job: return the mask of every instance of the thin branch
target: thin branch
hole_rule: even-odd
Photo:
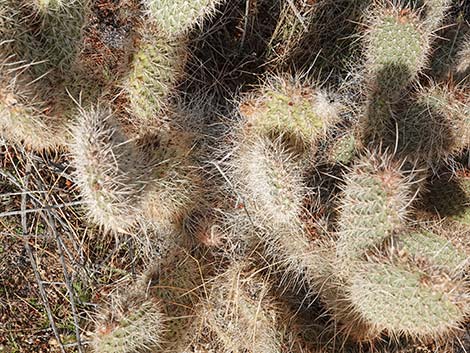
[[[59,346],[62,353],[66,353],[65,349],[62,342],[53,316],[51,311],[46,292],[43,285],[31,247],[29,243],[29,234],[27,224],[26,208],[27,198],[27,194],[23,192],[21,199],[21,222],[23,230],[23,235],[24,245],[29,257],[35,277],[43,303],[45,309],[52,329]],[[31,170],[31,165],[28,159],[26,166],[26,174],[24,180],[24,184],[26,188],[29,182],[29,178]]]
[[[80,329],[77,312],[73,287],[71,283],[69,274],[67,270],[64,254],[64,249],[63,242],[57,229],[53,218],[50,206],[45,206],[45,214],[41,211],[41,218],[47,223],[53,234],[56,240],[59,257],[63,272],[65,282],[68,294],[73,316],[75,332],[77,347],[79,353],[83,353],[82,341],[81,340]],[[38,182],[41,188],[45,187],[44,186],[41,179],[39,179]]]
[[[41,212],[45,211],[49,211],[49,212],[54,209],[59,209],[83,204],[86,202],[80,201],[75,201],[71,202],[57,205],[47,206],[38,208],[21,210],[13,211],[11,211],[0,213],[0,218],[2,217],[15,216],[24,214]]]
[[[63,249],[63,244],[59,234],[57,231],[54,221],[49,210],[47,210],[47,216],[41,215],[44,220],[50,228],[56,239],[60,260],[63,270],[64,277],[66,286],[72,311],[75,329],[75,333],[77,341],[77,346],[79,353],[83,353],[80,332],[80,328],[77,315],[77,310],[75,302],[74,293],[73,287],[70,280],[65,261]]]

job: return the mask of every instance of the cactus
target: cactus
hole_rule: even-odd
[[[152,266],[147,272],[147,276],[150,280],[150,289],[154,297],[159,299],[162,307],[162,311],[165,315],[165,329],[162,333],[162,343],[160,348],[155,352],[162,352],[175,351],[180,344],[182,339],[195,321],[195,313],[200,302],[200,298],[205,294],[205,283],[203,282],[208,275],[209,266],[207,261],[201,258],[194,257],[190,254],[182,247],[175,248],[159,267]]]
[[[87,78],[80,65],[76,60],[80,51],[85,21],[90,9],[89,1],[60,2],[60,6],[56,8],[57,2],[35,2],[30,4],[8,0],[3,0],[0,4],[4,13],[0,33],[0,63],[2,67],[2,73],[0,77],[0,126],[2,135],[13,141],[21,142],[35,150],[42,150],[63,146],[68,139],[67,124],[76,110],[76,104],[73,99],[80,101],[96,94],[97,88]],[[40,10],[34,6],[39,4]]]
[[[390,159],[371,156],[354,167],[347,177],[341,203],[335,265],[334,270],[325,280],[322,297],[334,316],[341,324],[343,331],[357,340],[371,340],[381,336],[385,332],[390,336],[404,336],[423,341],[448,338],[467,316],[468,301],[465,282],[461,278],[466,257],[448,242],[426,230],[404,231],[404,222],[411,200],[410,181]]]
[[[469,310],[468,291],[461,270],[467,259],[465,254],[460,252],[446,241],[429,232],[412,232],[399,236],[397,247],[390,250],[391,254],[377,260],[365,262],[358,268],[352,279],[348,297],[358,315],[357,320],[369,329],[356,333],[366,336],[374,336],[384,331],[393,336],[403,335],[424,341],[439,339],[448,339],[456,328],[464,322]]]
[[[366,69],[378,92],[395,95],[408,84],[413,77],[422,69],[426,62],[426,55],[429,48],[429,34],[424,28],[417,15],[411,9],[401,8],[379,8],[374,10],[366,40],[367,64]]]
[[[400,170],[400,166],[393,162],[390,157],[382,156],[375,154],[369,154],[355,165],[346,177],[340,209],[337,249],[337,256],[342,266],[350,270],[352,265],[362,256],[367,249],[378,247],[402,227],[407,214],[407,208],[410,204],[412,197],[410,186],[410,178],[405,176]]]
[[[416,93],[416,97],[407,107],[398,123],[398,148],[399,152],[411,159],[434,166],[461,152],[470,145],[470,138],[468,134],[469,118],[468,98],[465,93],[458,90],[434,84],[422,89]]]
[[[139,212],[139,206],[143,201],[143,191],[150,178],[151,169],[149,165],[151,161],[146,161],[147,157],[140,154],[138,147],[134,141],[129,141],[119,129],[110,112],[103,109],[83,113],[75,132],[75,143],[73,147],[73,153],[77,170],[77,178],[81,191],[88,203],[91,218],[97,223],[109,229],[121,230],[125,231],[134,223]]]
[[[462,44],[457,55],[457,59],[456,72],[462,77],[468,76],[466,75],[470,70],[470,35],[467,35],[464,39]]]
[[[312,195],[306,184],[305,175],[312,154],[316,153],[318,141],[327,136],[331,128],[339,119],[339,112],[344,108],[339,104],[330,102],[324,92],[310,88],[298,81],[280,77],[271,77],[261,88],[247,96],[242,102],[239,109],[243,119],[239,129],[235,130],[237,141],[236,153],[228,163],[227,172],[244,209],[242,212],[232,212],[230,223],[231,231],[235,230],[235,237],[244,234],[246,241],[256,244],[258,236],[250,240],[248,234],[253,234],[260,231],[269,239],[277,227],[300,227],[301,223],[300,217],[304,210],[304,201]]]
[[[273,141],[266,138],[253,137],[242,142],[236,153],[226,165],[227,177],[226,187],[234,197],[229,204],[225,202],[213,221],[218,233],[218,243],[214,246],[222,251],[222,256],[232,260],[236,258],[244,258],[246,253],[258,246],[261,239],[265,239],[275,235],[280,227],[284,228],[300,226],[300,216],[303,210],[303,201],[305,194],[308,190],[303,179],[302,167],[296,164],[296,158],[287,151],[279,140]]]
[[[355,156],[356,152],[356,145],[357,143],[356,138],[352,132],[347,132],[341,136],[336,139],[333,144],[328,151],[327,162],[335,164],[339,163],[340,164],[347,165],[351,163]]]
[[[422,15],[424,18],[425,23],[428,28],[433,31],[437,30],[443,21],[445,17],[446,11],[450,8],[451,0],[423,0],[421,9],[423,13]]]
[[[176,37],[186,32],[197,25],[201,25],[203,19],[213,13],[218,4],[223,2],[223,0],[203,0],[195,1],[181,0],[177,1],[161,0],[144,0],[144,3],[147,9],[148,14],[158,22],[160,28],[167,33],[168,37]]]
[[[183,134],[179,132],[179,140],[172,138],[173,131],[163,129],[156,135],[143,136],[140,140],[132,140],[126,136],[108,110],[101,108],[83,112],[78,123],[74,129],[74,141],[72,152],[77,169],[77,179],[83,195],[87,201],[90,215],[93,221],[107,229],[126,232],[139,223],[140,219],[164,224],[177,221],[192,208],[192,196],[198,188],[199,177],[186,163],[186,143],[192,142],[189,136],[187,140]]]
[[[367,110],[362,122],[362,134],[365,141],[380,139],[388,132],[393,106],[400,98],[404,90],[423,68],[426,62],[430,44],[430,32],[425,26],[414,11],[408,8],[389,8],[380,6],[373,9],[366,39],[366,45],[367,61],[365,67],[366,74],[368,78],[368,87]]]
[[[280,352],[280,337],[277,329],[278,309],[269,294],[269,285],[265,280],[259,279],[254,273],[246,272],[244,263],[235,263],[221,275],[215,278],[208,300],[204,306],[202,315],[209,330],[213,332],[223,348],[222,352],[236,352],[246,350],[255,353],[265,352],[270,353]]]
[[[263,224],[289,224],[292,220],[297,218],[301,210],[302,201],[306,188],[302,181],[301,171],[291,160],[288,152],[284,151],[280,145],[260,138],[250,143],[246,142],[240,149],[238,159],[232,162],[238,170],[234,170],[234,178],[241,189],[242,197],[248,212],[253,212],[252,219]]]
[[[184,39],[169,39],[159,33],[157,29],[150,26],[141,29],[142,33],[141,37],[139,50],[135,53],[131,71],[121,85],[127,94],[129,101],[129,113],[134,117],[134,124],[142,125],[146,127],[154,125],[159,121],[155,118],[167,109],[167,100],[178,80],[181,76],[186,62],[187,52],[185,41]]]
[[[314,152],[317,142],[326,136],[327,132],[339,119],[339,114],[342,108],[339,103],[331,103],[326,93],[318,89],[314,89],[311,84],[302,84],[299,79],[291,79],[283,77],[269,77],[261,88],[250,96],[246,97],[240,105],[240,112],[244,119],[244,134],[284,139],[301,151],[306,148],[310,153]]]
[[[38,10],[42,12],[55,11],[59,10],[65,6],[67,6],[73,3],[73,1],[69,0],[64,0],[66,1],[60,0],[34,0],[33,3],[37,8]]]
[[[298,48],[302,40],[308,33],[311,27],[314,23],[316,12],[316,4],[300,1],[293,2],[287,1],[280,1],[280,8],[281,6],[279,17],[268,44],[270,55],[275,64],[283,64]]]
[[[144,282],[113,293],[108,309],[101,310],[91,344],[98,352],[304,352],[315,346],[321,352],[407,351],[423,344],[435,348],[458,339],[469,318],[468,257],[469,192],[467,152],[470,148],[468,82],[468,8],[451,0],[336,0],[241,1],[224,4],[222,0],[183,1],[153,0],[0,0],[0,133],[3,139],[39,150],[70,149],[70,162],[90,220],[107,232],[132,239],[132,252],[150,268],[143,270],[136,260],[132,269],[146,273]],[[216,86],[202,82],[209,72]]]
[[[109,306],[101,309],[93,338],[92,345],[95,352],[104,353],[112,352],[115,353],[126,353],[151,352],[160,346],[162,335],[164,328],[163,317],[160,305],[156,302],[154,298],[148,296],[144,289],[136,285],[129,288],[123,289],[119,292],[113,294]]]

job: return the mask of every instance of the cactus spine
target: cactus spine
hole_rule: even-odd
[[[398,125],[398,150],[405,156],[421,163],[426,163],[432,166],[440,163],[461,152],[470,145],[470,138],[468,133],[469,123],[468,116],[470,112],[468,105],[469,100],[464,92],[456,88],[445,87],[441,85],[432,84],[429,86],[421,89],[416,93],[415,98],[404,111]]]
[[[20,141],[35,150],[49,149],[63,146],[68,140],[67,124],[77,110],[74,100],[83,101],[94,95],[100,90],[87,79],[87,74],[83,71],[78,58],[83,37],[83,28],[90,10],[89,1],[57,2],[42,2],[28,3],[4,0],[0,3],[6,23],[0,28],[1,44],[0,64],[3,66],[0,78],[0,127],[4,136],[13,141]]]
[[[368,87],[367,108],[362,123],[363,141],[380,140],[389,133],[391,116],[393,111],[393,105],[398,102],[405,88],[417,75],[425,65],[430,43],[430,33],[414,11],[408,8],[388,7],[379,7],[372,9],[372,18],[366,38],[366,48],[367,60],[365,68],[368,79]]]
[[[253,218],[258,222],[265,225],[282,224],[288,224],[298,217],[302,203],[303,196],[305,189],[301,177],[301,171],[292,161],[288,153],[278,144],[261,139],[250,144],[246,143],[240,151],[239,159],[234,162],[239,169],[236,173],[236,179],[239,183],[239,187],[244,189],[242,193],[249,211],[253,210]]]
[[[150,16],[158,22],[161,29],[167,33],[169,37],[176,37],[186,32],[195,26],[202,23],[203,19],[214,12],[216,5],[223,2],[223,0],[199,0],[195,1],[181,0],[176,1],[166,0],[145,0],[144,3]]]
[[[83,196],[88,202],[88,207],[92,220],[108,229],[125,231],[134,223],[139,211],[139,206],[142,202],[144,188],[149,179],[150,169],[138,164],[144,164],[134,141],[129,141],[118,127],[109,111],[97,109],[98,110],[83,113],[75,131],[74,144],[72,150],[77,168],[77,179]]]
[[[259,278],[253,273],[245,273],[244,263],[236,263],[229,267],[226,272],[216,278],[212,284],[212,289],[207,302],[204,306],[203,313],[208,329],[214,333],[219,345],[223,348],[221,352],[230,352],[249,351],[255,353],[279,353],[281,344],[277,325],[279,311],[269,293],[270,285],[264,280]]]
[[[398,247],[389,249],[388,258],[380,258],[362,264],[354,275],[348,294],[349,299],[356,309],[360,318],[367,326],[371,335],[386,331],[391,335],[399,336],[403,335],[423,341],[447,339],[464,320],[469,310],[468,289],[462,277],[462,268],[466,261],[466,256],[446,241],[429,232],[420,231],[402,234],[398,238]]]
[[[268,44],[271,55],[275,64],[283,64],[290,56],[294,54],[304,36],[307,35],[313,24],[316,16],[316,4],[300,1],[295,2],[285,1],[281,1],[281,7],[278,21]]]
[[[180,80],[186,61],[187,53],[186,44],[184,39],[169,39],[159,33],[157,28],[149,27],[141,28],[142,33],[141,37],[139,50],[135,53],[132,68],[127,78],[122,85],[129,99],[129,113],[135,118],[133,123],[146,127],[158,124],[157,116],[162,114],[166,109],[168,105],[168,99],[173,90],[179,78]]]
[[[337,248],[337,256],[342,265],[349,269],[368,249],[381,246],[381,244],[392,236],[395,231],[401,227],[406,216],[407,208],[411,201],[410,183],[400,170],[400,166],[392,162],[390,158],[372,154],[357,163],[346,177],[340,209],[340,215]]]
[[[273,139],[279,138],[290,144],[299,151],[306,149],[310,153],[315,152],[316,143],[325,136],[332,125],[338,121],[341,108],[339,104],[331,103],[327,94],[319,89],[313,88],[311,84],[303,83],[299,79],[283,77],[270,77],[262,87],[250,96],[246,97],[240,105],[240,112],[244,119],[244,133],[248,135],[264,136]]]
[[[428,209],[432,212],[437,212],[438,215],[451,221],[460,223],[464,225],[470,225],[470,181],[468,176],[468,172],[466,169],[457,170],[455,176],[444,175],[431,181],[428,193],[426,200],[429,202]]]
[[[392,346],[450,342],[467,323],[470,315],[468,276],[468,235],[470,191],[467,169],[456,171],[470,147],[468,83],[468,7],[451,0],[323,0],[235,1],[223,6],[223,0],[32,0],[0,0],[0,129],[2,136],[40,151],[70,145],[77,181],[93,222],[110,232],[132,236],[132,252],[151,264],[146,285],[113,294],[108,311],[102,311],[92,344],[99,352],[162,352],[281,353],[302,352],[304,338],[285,325],[283,303],[309,318],[309,340],[323,339],[316,329],[318,321],[333,339],[341,337],[344,352],[364,351],[364,341],[380,351],[382,344]],[[423,208],[423,189],[419,175],[428,175],[430,207]],[[447,43],[439,49],[435,38],[442,35]],[[217,22],[204,21],[221,9]],[[274,67],[283,73],[260,75]],[[211,74],[216,88],[204,80]],[[337,351],[329,341],[324,350]],[[282,284],[276,293],[271,283]],[[357,43],[365,43],[362,53]]]
[[[160,306],[154,299],[148,296],[144,289],[135,286],[121,291],[112,295],[109,306],[101,310],[94,335],[92,343],[95,352],[104,353],[126,353],[151,352],[160,346],[162,334],[164,329],[163,318]]]
[[[344,188],[336,246],[335,270],[325,281],[321,296],[330,309],[333,315],[342,325],[342,330],[357,340],[372,340],[384,333],[398,337],[404,336],[419,340],[446,339],[465,319],[468,309],[467,285],[461,280],[466,257],[448,242],[426,230],[408,230],[404,222],[411,197],[410,182],[388,158],[373,156],[359,163],[348,175]]]
[[[183,215],[192,208],[191,201],[199,181],[197,176],[187,164],[186,143],[192,143],[190,138],[185,139],[183,133],[179,133],[179,140],[174,139],[171,130],[162,129],[157,135],[152,135],[133,140],[126,136],[108,110],[98,108],[90,111],[84,111],[74,131],[74,141],[72,152],[77,168],[77,179],[84,197],[88,201],[91,218],[98,224],[109,230],[126,232],[138,225],[140,220],[162,224],[180,221]]]
[[[457,61],[456,70],[458,74],[462,77],[463,77],[467,76],[464,74],[468,74],[470,70],[470,35],[467,35],[463,41],[457,55]]]

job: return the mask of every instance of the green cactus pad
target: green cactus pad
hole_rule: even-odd
[[[367,53],[368,59],[367,70],[376,76],[375,83],[384,94],[396,94],[396,91],[402,89],[419,71],[424,65],[426,61],[426,55],[429,45],[429,39],[424,30],[417,16],[411,12],[407,13],[407,9],[400,11],[397,9],[382,9],[375,17],[370,26],[367,41]]]
[[[402,235],[398,239],[398,244],[400,249],[406,253],[402,255],[408,255],[412,257],[421,259],[425,258],[429,263],[431,265],[446,269],[451,273],[456,270],[461,269],[468,259],[465,253],[456,249],[450,241],[431,232],[423,230],[419,232],[412,232]]]
[[[146,28],[141,39],[139,50],[134,54],[133,65],[129,74],[122,84],[123,88],[127,94],[129,99],[129,113],[145,126],[159,125],[158,116],[166,107],[169,96],[174,90],[176,83],[181,77],[186,62],[187,52],[185,41],[181,39],[170,40],[158,33],[156,29],[150,29]]]
[[[397,337],[404,336],[423,341],[446,338],[452,335],[454,330],[462,324],[469,312],[468,286],[462,276],[468,261],[466,254],[456,248],[447,240],[429,231],[424,229],[407,231],[395,237],[381,253],[377,251],[371,257],[356,262],[350,278],[339,288],[337,301],[330,302],[336,315],[357,339],[372,339],[386,333],[390,336]],[[340,305],[345,299],[346,303]]]
[[[169,36],[174,37],[181,35],[197,25],[201,24],[203,20],[214,12],[215,6],[224,1],[225,0],[179,0],[175,1],[171,0],[145,0],[144,3],[150,15],[158,24],[163,31],[167,32]]]
[[[259,136],[281,137],[291,142],[296,146],[314,147],[316,142],[325,135],[329,127],[339,120],[338,116],[340,108],[339,104],[332,103],[324,92],[312,88],[308,85],[303,85],[296,81],[282,78],[274,78],[269,81],[260,91],[247,99],[241,105],[240,110],[245,119],[247,134],[255,134]]]
[[[160,340],[164,330],[163,317],[158,303],[151,298],[147,298],[147,295],[139,288],[129,288],[126,293],[118,293],[113,296],[111,303],[105,311],[100,313],[101,316],[97,323],[95,332],[92,343],[95,352],[104,353],[125,353],[148,352],[160,346]]]
[[[338,258],[346,268],[350,268],[352,262],[356,261],[369,250],[379,246],[392,235],[395,230],[401,227],[407,212],[406,208],[410,201],[410,193],[409,182],[400,170],[398,165],[394,164],[389,158],[376,155],[363,157],[346,176],[346,182],[343,188],[343,197],[341,202],[337,252]]]
[[[350,164],[355,156],[356,152],[356,146],[357,140],[352,132],[340,137],[335,141],[333,145],[329,151],[328,161],[332,163],[338,163],[346,165]]]
[[[360,320],[366,322],[372,332],[380,333],[384,331],[397,336],[403,334],[414,338],[429,339],[445,336],[464,321],[466,316],[465,305],[465,289],[461,283],[450,279],[443,275],[431,275],[422,271],[419,267],[411,265],[403,266],[387,263],[377,263],[373,264],[366,264],[358,270],[353,279],[349,294],[349,299],[359,314]]]
[[[403,91],[422,69],[425,65],[430,45],[430,34],[416,12],[409,8],[389,8],[380,6],[371,11],[372,19],[368,25],[369,29],[366,36],[366,53],[367,59],[364,69],[367,77],[368,93],[365,111],[361,121],[361,131],[362,139],[366,145],[371,142],[379,142],[385,140],[395,128],[391,120],[393,115],[394,107],[399,101]]]

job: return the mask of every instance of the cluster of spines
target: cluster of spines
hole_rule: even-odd
[[[272,76],[267,78],[265,83],[256,91],[244,98],[239,109],[243,119],[242,133],[247,137],[256,136],[283,140],[286,147],[290,145],[294,153],[298,153],[305,149],[309,153],[315,153],[319,141],[326,136],[330,129],[339,119],[339,115],[342,109],[340,104],[332,102],[327,93],[307,81],[300,78]]]
[[[357,339],[373,339],[385,333],[395,337],[404,336],[423,341],[448,337],[465,319],[468,305],[465,284],[461,279],[465,256],[448,242],[436,235],[423,229],[411,230],[406,223],[406,218],[412,198],[410,179],[404,176],[399,167],[386,159],[365,160],[347,174],[340,211],[336,247],[335,271],[327,281],[329,286],[339,288],[333,292],[334,298],[324,297],[334,316],[344,327],[345,332]]]
[[[145,163],[146,156],[143,156],[135,142],[128,139],[120,129],[110,111],[103,108],[96,109],[83,112],[74,131],[74,143],[72,147],[72,153],[77,171],[77,181],[90,213],[91,219],[96,223],[110,230],[127,231],[135,222],[141,209],[144,190],[151,177],[151,163]]]
[[[163,315],[159,304],[154,297],[150,296],[140,285],[135,285],[128,288],[124,288],[112,295],[109,305],[100,309],[92,344],[95,352],[106,353],[127,353],[148,352],[160,347],[162,335],[164,330]]]
[[[276,306],[274,300],[269,294],[269,283],[258,276],[253,271],[245,273],[247,271],[246,264],[242,263],[233,263],[224,274],[215,278],[208,300],[203,309],[202,315],[209,330],[213,332],[224,352],[234,352],[246,350],[255,353],[260,353],[264,352],[275,353],[280,351],[280,339],[277,328],[279,314],[279,310]]]
[[[397,124],[397,147],[398,153],[420,164],[436,165],[462,152],[469,147],[470,139],[467,131],[469,126],[468,115],[470,111],[468,107],[469,100],[466,94],[458,88],[434,84],[423,87],[416,92],[413,98],[405,108],[399,110],[400,118]]]
[[[0,60],[2,68],[0,93],[0,127],[5,138],[21,142],[35,150],[39,150],[64,147],[68,140],[67,126],[77,109],[78,102],[91,97],[100,90],[87,77],[78,59],[86,18],[90,10],[89,1],[57,2],[41,1],[29,3],[20,1],[5,0],[0,4],[5,20],[0,31],[2,38]]]
[[[173,92],[176,84],[183,74],[184,67],[188,56],[185,38],[170,39],[162,35],[158,29],[158,24],[141,29],[140,45],[138,51],[134,54],[132,67],[125,80],[121,85],[126,93],[129,100],[129,105],[128,109],[129,113],[134,119],[134,124],[146,127],[158,124],[158,116],[168,109],[168,98]]]
[[[227,164],[227,174],[241,204],[241,208],[228,213],[229,225],[224,231],[229,239],[241,237],[253,247],[262,240],[276,258],[284,260],[284,256],[275,248],[285,245],[291,249],[300,249],[303,243],[303,228],[301,218],[305,211],[305,204],[311,202],[312,192],[307,184],[306,176],[313,156],[317,153],[320,141],[329,135],[333,126],[339,119],[341,105],[330,101],[326,92],[299,79],[280,77],[270,77],[263,86],[248,95],[241,101],[239,109],[242,121],[235,131],[236,151]],[[303,256],[292,251],[291,255],[295,258]],[[298,239],[298,242],[290,243],[288,239]],[[292,259],[292,267],[299,262]]]
[[[74,126],[72,152],[75,161],[81,165],[76,169],[84,198],[89,202],[91,218],[106,229],[127,232],[138,227],[155,224],[157,228],[170,224],[180,224],[195,202],[196,197],[194,193],[200,181],[188,151],[192,151],[194,142],[192,134],[180,127],[176,120],[181,119],[182,112],[172,98],[176,84],[182,76],[188,54],[186,32],[176,35],[166,32],[163,27],[167,24],[164,17],[149,16],[136,23],[137,36],[130,66],[124,75],[112,85],[120,91],[118,99],[113,99],[110,108],[93,108],[85,109]],[[181,14],[172,12],[173,4],[153,2],[151,8],[169,15],[168,21],[179,26],[171,16]],[[183,16],[177,20],[185,22],[184,27],[195,25],[196,18],[188,19]],[[113,118],[106,118],[102,115],[113,115]],[[200,7],[201,13],[205,13],[204,8]],[[103,184],[97,186],[97,180]]]
[[[459,49],[456,69],[457,73],[458,73],[463,77],[467,77],[470,70],[470,35],[467,35],[464,40]]]
[[[405,10],[398,7],[376,6],[371,11],[371,18],[366,39],[366,52],[367,60],[365,64],[365,75],[367,79],[367,101],[361,128],[361,136],[366,143],[382,139],[390,133],[394,106],[401,98],[406,88],[422,69],[425,65],[430,44],[430,31],[423,23],[416,12],[410,9]]]
[[[400,172],[405,163],[392,161],[393,157],[367,154],[346,174],[336,230],[325,239],[308,228],[304,221],[313,207],[307,177],[315,155],[324,151],[318,145],[329,137],[342,109],[321,90],[296,79],[274,78],[241,102],[239,111],[242,123],[236,133],[236,148],[227,168],[230,185],[240,199],[232,223],[238,223],[235,231],[249,233],[264,243],[263,249],[270,259],[278,260],[320,294],[330,313],[348,334],[358,340],[372,339],[382,335],[410,337],[417,340],[446,339],[468,316],[467,284],[461,278],[465,257],[449,243],[429,231],[410,229],[405,220],[414,195],[410,179]],[[199,179],[188,165],[188,153],[194,146],[191,134],[179,130],[165,119],[173,114],[171,96],[183,71],[187,54],[187,32],[214,10],[219,1],[169,3],[149,0],[144,2],[152,25],[140,27],[130,70],[110,85],[122,89],[125,114],[119,107],[82,109],[73,133],[75,140],[72,148],[80,186],[94,221],[109,230],[131,232],[145,224],[158,223],[157,231],[184,219],[192,208]],[[369,14],[366,48],[365,76],[366,80],[365,107],[359,127],[363,146],[377,141],[389,147],[393,141],[400,157],[437,164],[469,147],[468,136],[457,132],[467,129],[468,103],[458,91],[446,86],[433,85],[416,90],[402,105],[402,96],[414,90],[410,86],[424,69],[432,42],[432,33],[441,22],[450,1],[428,1],[420,2],[421,9],[379,4]],[[234,297],[227,289],[225,280],[244,276],[239,269],[222,276],[224,283],[216,282],[206,305],[207,322],[220,350],[280,351],[275,329],[271,331],[262,316],[257,317],[255,325],[261,324],[258,346],[241,347],[236,336],[247,316],[253,314],[249,296],[255,296],[260,285],[238,291]],[[7,83],[0,88],[0,104],[8,112],[4,119],[8,123],[23,121],[43,133],[54,119],[50,112],[62,113],[93,94],[83,91],[79,69],[65,85],[67,103],[34,99],[28,109],[38,109],[40,120],[29,120],[17,105],[18,96],[11,83],[34,88],[18,98],[34,96],[35,81],[52,78],[51,91],[58,76],[51,75],[25,51],[25,60],[33,63],[26,74],[1,77]],[[122,321],[123,330],[115,330],[114,351],[130,351],[149,348],[129,345],[126,339],[139,331],[127,321],[138,321],[140,327],[148,327],[146,311],[159,317],[153,302],[130,300],[143,308]],[[350,164],[358,152],[357,136],[348,130],[329,150],[328,162]],[[33,4],[42,16],[54,16],[76,4],[89,6],[87,2],[37,1]],[[468,72],[466,47],[462,45],[457,72]],[[225,323],[227,313],[236,318],[235,325]],[[31,145],[26,134],[14,138]],[[160,338],[153,338],[146,345],[156,345]],[[62,65],[67,58],[55,65],[63,71]],[[248,312],[238,313],[238,307],[244,307]],[[0,58],[8,64],[10,56]],[[213,310],[218,303],[223,311]],[[230,300],[237,303],[232,311]],[[65,145],[65,139],[54,144]]]
[[[355,332],[358,336],[375,337],[386,332],[389,336],[400,337],[404,336],[424,342],[431,341],[448,340],[459,326],[465,321],[469,311],[468,300],[468,293],[462,270],[465,266],[466,256],[446,240],[426,230],[409,230],[399,234],[391,245],[385,248],[382,253],[360,263],[351,281],[351,286],[347,292],[347,297],[356,312],[357,318],[362,324],[363,332]]]
[[[187,213],[192,209],[201,179],[190,165],[190,157],[186,154],[192,140],[190,135],[182,131],[162,127],[159,132],[133,139],[124,132],[108,109],[97,108],[93,110],[83,111],[74,130],[74,142],[72,146],[72,153],[76,167],[76,178],[84,198],[87,202],[91,218],[94,222],[108,230],[120,232],[131,232],[145,223],[149,225],[154,224],[159,227],[171,224],[180,224]]]
[[[271,139],[291,153],[291,161],[283,164],[297,176],[302,176],[302,167],[297,156],[306,150],[313,154],[318,141],[324,139],[326,134],[317,132],[323,127],[331,128],[335,119],[309,119],[317,110],[298,105],[297,101],[284,91],[267,89],[243,102],[240,111],[247,125],[242,127],[243,135],[242,144],[237,150],[238,157],[233,160],[232,176],[241,186],[238,195],[243,195],[246,212],[255,214],[264,207],[279,211],[282,216],[265,218],[251,223],[264,225],[257,233],[265,243],[265,251],[277,262],[287,265],[287,269],[298,279],[303,279],[318,292],[332,315],[342,326],[346,334],[359,340],[372,340],[386,333],[395,337],[404,336],[423,341],[451,336],[453,329],[463,323],[468,312],[459,309],[469,304],[465,298],[465,285],[456,279],[449,280],[458,287],[423,289],[419,281],[412,281],[421,276],[420,260],[411,255],[404,266],[371,259],[393,250],[392,243],[398,233],[406,235],[408,212],[417,188],[412,182],[411,176],[405,176],[401,170],[406,163],[393,161],[394,157],[384,157],[381,152],[366,156],[347,174],[338,219],[339,227],[335,244],[328,240],[316,242],[302,224],[300,211],[306,199],[289,202],[290,207],[288,212],[275,202],[267,202],[253,196],[269,187],[258,187],[246,191],[250,184],[261,180],[270,181],[269,175],[276,176],[280,173],[254,174],[242,169],[251,163],[241,163],[244,152],[243,144],[250,145],[253,135]],[[388,142],[394,116],[401,99],[425,66],[431,42],[431,34],[442,18],[448,3],[427,4],[427,20],[423,20],[423,14],[413,9],[380,6],[371,12],[375,15],[367,34],[367,108],[360,126],[363,141]],[[444,125],[449,122],[465,124],[465,106],[450,92],[432,86],[416,93],[416,100],[423,102],[438,124]],[[348,131],[344,136],[343,145],[332,145],[330,161],[348,165],[357,151],[356,135]],[[429,154],[425,158],[421,155],[414,159],[439,161],[463,149],[466,144],[464,135],[452,146],[446,146],[447,141],[432,141],[436,146],[433,153],[428,144],[420,150]],[[394,299],[390,307],[373,301],[372,308],[365,305],[363,299],[374,297],[373,285],[379,286],[383,279],[383,291]],[[368,269],[378,276],[358,292],[361,287],[360,279]],[[305,120],[297,119],[295,106],[315,125],[307,127],[309,134],[302,134]],[[400,286],[396,278],[408,279],[409,290],[400,298]],[[436,307],[428,311],[419,306],[421,300]],[[282,227],[284,216],[288,216],[291,232]],[[286,185],[287,178],[275,178],[275,185]],[[438,283],[449,273],[441,273],[432,278]],[[405,305],[400,306],[400,300],[405,301],[413,313],[405,312]],[[430,233],[422,233],[431,243],[435,236]],[[402,323],[395,320],[401,316],[406,319],[412,317],[417,321],[406,320]],[[388,313],[391,306],[400,307],[398,313]],[[302,191],[303,180],[299,177],[296,189]],[[458,256],[458,252],[450,246],[449,256]],[[414,142],[407,136],[400,144]],[[260,158],[257,166],[266,166]],[[429,267],[441,266],[437,261]],[[265,208],[261,214],[270,215]],[[454,288],[459,294],[453,296]]]
[[[400,170],[399,166],[392,164],[389,158],[372,154],[365,157],[355,165],[351,171],[347,173],[339,213],[339,225],[337,245],[337,257],[344,269],[350,269],[354,262],[360,258],[370,248],[380,247],[382,243],[391,237],[402,226],[407,214],[407,209],[413,196],[410,191],[409,182]]]
[[[202,0],[192,1],[180,0],[176,1],[164,0],[145,0],[144,3],[149,16],[154,19],[159,23],[159,27],[167,34],[167,37],[173,38],[183,35],[196,26],[201,25],[203,20],[209,16],[214,12],[217,5],[223,2],[223,0]]]

